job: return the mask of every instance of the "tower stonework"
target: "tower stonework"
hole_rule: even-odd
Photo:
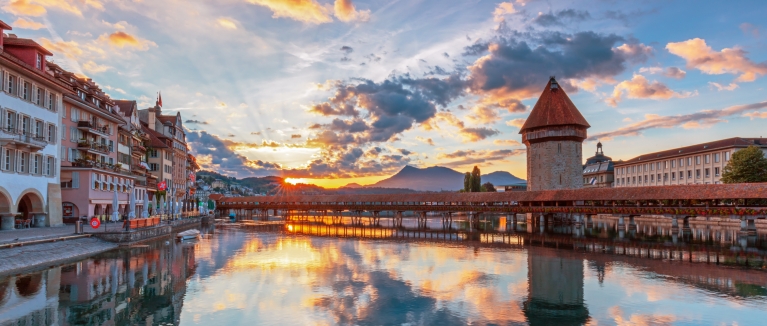
[[[532,191],[582,188],[583,182],[582,142],[587,138],[587,130],[590,126],[557,82],[552,76],[520,131],[523,142],[527,148],[527,190]]]

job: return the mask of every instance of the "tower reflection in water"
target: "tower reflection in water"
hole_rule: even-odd
[[[584,266],[582,258],[572,257],[565,252],[559,252],[540,250],[528,256],[528,297],[524,304],[524,313],[530,325],[582,325],[589,319],[589,313],[584,301]]]

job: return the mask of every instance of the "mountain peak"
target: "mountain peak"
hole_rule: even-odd
[[[435,166],[424,168],[419,168],[408,165],[391,177],[380,181],[369,187],[394,188],[405,188],[423,191],[456,191],[463,188],[463,182],[464,174],[449,168],[440,166]],[[518,178],[507,172],[502,171],[497,171],[481,177],[483,182],[490,182],[494,184],[511,184],[525,181]]]

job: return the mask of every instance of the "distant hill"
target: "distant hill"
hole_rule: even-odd
[[[340,188],[348,188],[353,189],[362,188],[363,186],[357,183],[350,183]]]
[[[406,166],[396,174],[389,178],[380,181],[367,187],[394,188],[406,188],[421,191],[456,191],[463,188],[463,184],[464,174],[449,168],[436,166],[421,169],[410,166]],[[516,177],[507,172],[500,171],[482,175],[482,183],[489,182],[495,185],[503,185],[524,182],[524,180]]]

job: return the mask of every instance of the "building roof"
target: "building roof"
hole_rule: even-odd
[[[734,137],[715,141],[677,148],[641,155],[626,161],[622,161],[616,162],[616,165],[622,165],[666,159],[674,157],[683,156],[703,152],[709,152],[713,150],[731,148],[735,147],[744,148],[752,145],[756,145],[762,148],[767,148],[767,139],[757,138],[750,138]]]
[[[157,136],[161,136],[160,134],[153,130],[147,127],[146,124],[142,123],[142,130],[148,135],[150,139],[150,143],[149,146],[153,148],[168,148],[168,146]]]
[[[597,145],[597,150],[594,156],[590,157],[586,160],[586,165],[602,162],[612,161],[612,158],[603,154],[601,141],[600,143],[599,141]]]
[[[48,56],[52,56],[53,54],[42,46],[33,40],[24,38],[13,37],[9,36],[10,37],[4,37],[3,42],[4,46],[9,46],[7,45],[15,46],[30,47],[34,47],[44,54]]]
[[[119,107],[121,112],[125,117],[129,117],[132,115],[134,107],[138,106],[137,105],[137,101],[133,100],[113,100],[115,104]]]
[[[594,163],[588,164],[584,167],[583,172],[584,176],[588,175],[597,174],[614,171],[614,166],[613,162],[609,161],[601,161]]]
[[[574,125],[590,128],[589,124],[553,77],[551,77],[529,116],[520,130],[522,134],[525,130],[549,126]]]
[[[257,202],[264,203],[331,202],[506,202],[510,201],[525,202],[542,202],[592,200],[598,201],[653,200],[684,200],[743,199],[760,199],[767,198],[767,183],[742,183],[740,184],[702,184],[678,186],[622,187],[616,188],[588,188],[578,189],[514,192],[440,193],[392,194],[370,195],[326,195],[322,196],[302,195],[266,196],[231,198],[222,198],[223,202]]]
[[[5,30],[12,30],[12,27],[1,20],[0,21],[0,29]]]

